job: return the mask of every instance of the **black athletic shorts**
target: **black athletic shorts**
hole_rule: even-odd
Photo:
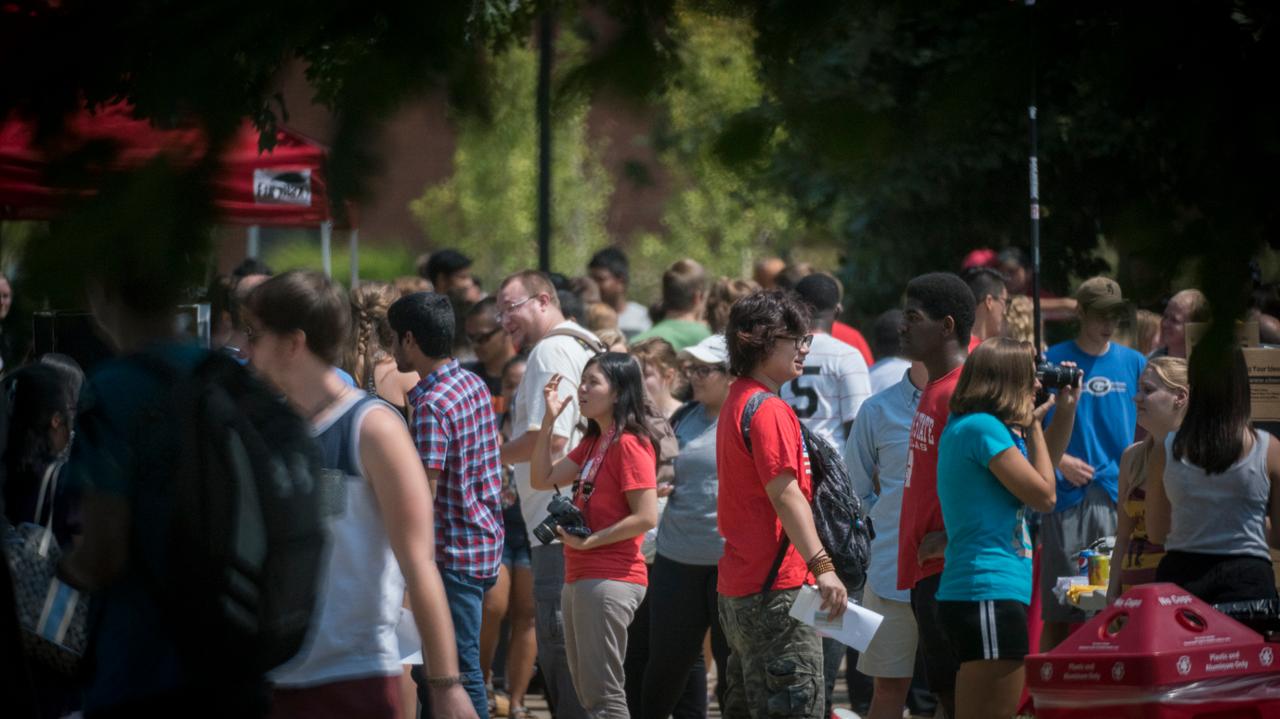
[[[966,601],[952,601],[938,600],[938,610],[951,646],[959,663],[986,660],[1022,660],[1028,653],[1027,606],[1017,601],[1008,600]]]
[[[939,693],[954,692],[958,667],[957,659],[945,630],[945,620],[939,615],[939,604],[935,596],[941,579],[940,573],[921,579],[911,591],[910,604],[916,618],[919,635],[919,648],[923,656],[926,677],[931,690]]]

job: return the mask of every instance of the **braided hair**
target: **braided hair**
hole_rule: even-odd
[[[375,389],[375,367],[382,358],[386,356],[394,343],[394,334],[387,319],[388,308],[401,296],[392,284],[381,282],[363,282],[349,293],[352,316],[352,342],[348,344],[345,368],[353,377],[357,385],[371,392]]]

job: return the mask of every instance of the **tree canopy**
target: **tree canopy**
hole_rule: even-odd
[[[1038,2],[1033,8],[1010,2],[823,0],[808,1],[618,0],[590,5],[614,16],[620,29],[559,81],[562,97],[608,87],[647,101],[675,98],[703,69],[688,64],[692,13],[749,22],[758,92],[750,102],[724,102],[716,122],[699,124],[695,147],[667,149],[706,164],[694,174],[706,186],[677,197],[667,223],[673,237],[697,237],[711,245],[739,230],[705,223],[749,207],[782,211],[750,231],[785,219],[786,235],[843,246],[849,287],[858,301],[883,305],[912,273],[954,264],[970,247],[1024,245],[1027,228],[1027,105],[1034,77],[1038,91],[1041,188],[1046,279],[1063,291],[1069,274],[1095,270],[1099,237],[1119,249],[1123,282],[1143,301],[1157,299],[1184,259],[1213,268],[1200,279],[1217,305],[1228,312],[1242,308],[1246,260],[1277,236],[1277,205],[1255,171],[1273,166],[1280,150],[1280,114],[1271,74],[1278,64],[1277,6],[1262,0],[1195,0],[1183,3]],[[267,128],[287,117],[272,84],[285,63],[302,58],[317,99],[334,109],[340,121],[331,167],[335,197],[356,197],[377,160],[367,140],[381,118],[429,84],[444,84],[460,114],[491,122],[496,58],[528,40],[532,18],[547,8],[574,18],[589,6],[573,2],[370,3],[135,0],[17,1],[0,10],[0,61],[12,70],[0,79],[0,112],[22,107],[51,121],[83,101],[131,100],[139,113],[163,123],[195,115],[217,139],[245,115]],[[714,214],[679,209],[726,199],[737,203]],[[676,101],[669,117],[678,131],[681,116]],[[685,97],[689,110],[704,99]]]

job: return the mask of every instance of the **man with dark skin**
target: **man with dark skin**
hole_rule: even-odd
[[[925,365],[929,380],[919,400],[909,435],[908,463],[900,517],[898,590],[911,590],[910,602],[919,630],[919,639],[929,683],[949,718],[955,716],[955,675],[959,667],[939,615],[936,594],[942,570],[946,539],[937,492],[937,446],[949,414],[949,403],[968,353],[975,305],[972,292],[958,276],[948,273],[931,273],[913,279],[907,286],[900,340],[901,355]]]

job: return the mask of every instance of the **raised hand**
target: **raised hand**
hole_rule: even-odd
[[[573,399],[560,396],[558,389],[563,377],[558,373],[553,375],[543,389],[544,396],[545,410],[542,426],[546,427],[555,422]]]

